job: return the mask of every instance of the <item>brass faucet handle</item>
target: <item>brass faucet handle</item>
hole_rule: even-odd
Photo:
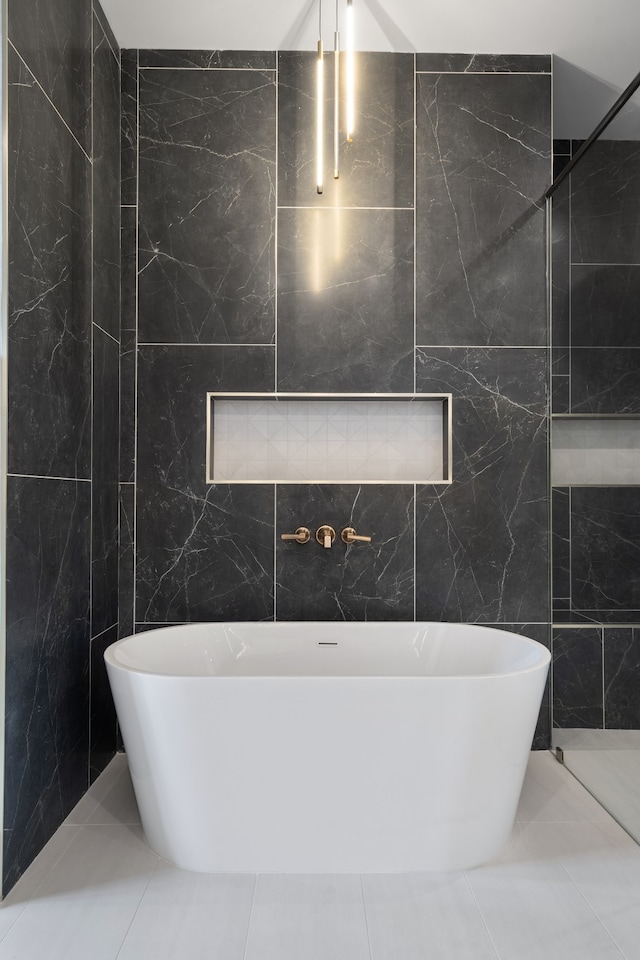
[[[356,534],[355,528],[347,527],[342,530],[341,537],[344,543],[349,544],[356,542],[370,543],[372,540],[372,536],[362,536]]]
[[[316,541],[325,548],[331,548],[332,545],[336,537],[336,532],[330,525],[323,525],[316,530]]]
[[[281,534],[280,539],[284,541],[295,541],[301,544],[305,544],[310,540],[311,536],[310,530],[305,527],[298,527],[294,534],[286,534],[288,533]]]

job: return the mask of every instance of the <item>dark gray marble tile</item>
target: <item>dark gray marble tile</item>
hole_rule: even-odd
[[[316,53],[305,52],[279,54],[278,124],[279,133],[278,202],[280,206],[413,207],[414,197],[414,76],[412,55],[387,53],[357,53],[358,91],[356,101],[356,125],[352,143],[347,143],[342,114],[340,141],[340,177],[336,181],[333,176],[334,72],[334,56],[332,51],[325,58],[325,71],[324,190],[320,196],[317,192],[316,154]]]
[[[97,17],[94,22],[93,125],[93,321],[117,340],[120,335],[120,136],[120,68]]]
[[[92,493],[92,580],[91,635],[96,636],[118,622],[119,546],[119,493],[117,484],[94,483]]]
[[[551,353],[551,371],[553,376],[569,376],[570,372],[570,352],[569,347],[553,347]]]
[[[118,621],[118,554],[119,518],[118,514],[119,446],[119,345],[98,327],[94,327],[93,395],[92,526],[92,590],[91,635],[96,636]]]
[[[91,152],[91,50],[92,0],[58,0],[54,3],[43,0],[8,0],[8,36],[11,41],[87,154]]]
[[[552,241],[551,256],[552,260],[551,267],[552,282],[551,286],[552,346],[567,352],[570,344],[570,312],[571,308],[570,289],[570,179],[568,178],[554,193],[551,203],[551,235]]]
[[[9,473],[89,478],[90,467],[91,350],[90,341],[91,319],[90,164],[27,70],[10,49],[9,54],[9,279],[9,437],[8,441]]]
[[[577,728],[603,729],[603,717],[602,630],[593,628],[582,628],[578,629],[562,628],[553,631],[553,727],[562,729]]]
[[[277,487],[276,572],[276,615],[278,620],[414,620],[414,574],[413,565],[414,515],[413,486],[405,485],[281,485]],[[345,545],[339,535],[344,527],[354,527],[359,534],[373,537],[370,544]],[[304,545],[279,539],[281,533],[291,533],[299,526],[307,526],[312,532],[312,540]],[[336,530],[336,539],[331,549],[326,549],[315,541],[315,531],[326,523]]]
[[[260,620],[273,618],[274,545],[274,485],[191,485],[188,494],[168,485],[139,482],[137,486],[137,549],[136,620],[143,622],[187,622],[217,620]]]
[[[571,500],[572,601],[576,610],[605,610],[614,611],[640,608],[640,489],[631,487],[581,487],[572,489]]]
[[[274,380],[274,349],[267,346],[248,347],[158,346],[143,345],[139,351],[138,380],[138,447],[137,480],[158,480],[183,491],[200,490],[206,476],[206,392],[272,391]]]
[[[134,633],[134,581],[135,577],[134,560],[135,534],[135,513],[134,509],[135,493],[135,487],[133,483],[121,483],[119,489],[120,506],[119,523],[119,590],[118,594],[119,612],[119,637],[126,637]]]
[[[532,750],[541,750],[550,749],[551,743],[551,670],[549,670],[542,699],[541,705],[532,744]],[[497,623],[489,625],[496,628],[510,631],[537,641],[547,648],[551,649],[551,628],[549,623]],[[504,722],[509,722],[507,717]]]
[[[572,185],[572,259],[574,263],[626,264],[640,262],[640,143],[636,141],[597,140],[576,166],[571,175]]]
[[[417,388],[419,392],[450,392],[453,396],[453,482],[451,486],[426,485],[417,487],[416,579],[418,619],[472,622],[546,622],[549,618],[547,448],[546,399],[547,357],[544,349],[504,349],[424,348],[417,350]]]
[[[91,784],[100,775],[114,756],[117,748],[117,719],[104,659],[104,653],[107,647],[118,639],[118,625],[116,624],[91,641],[90,739],[89,768],[89,777]]]
[[[570,380],[569,376],[563,375],[561,376],[552,376],[552,395],[551,399],[552,413],[557,414],[566,414],[570,412]]]
[[[637,680],[640,675],[640,630],[636,628],[604,628],[604,687],[605,727],[609,729],[640,729],[640,687]]]
[[[276,151],[275,74],[255,71],[158,70],[140,72],[139,251],[139,337],[142,342],[215,343],[269,343],[274,336]]]
[[[416,220],[416,281],[417,343],[427,345],[543,345],[547,337],[545,217],[541,198],[550,180],[550,77],[521,75],[488,76],[448,75],[417,77],[417,177],[419,185]]]
[[[122,482],[133,482],[135,473],[135,430],[137,315],[137,277],[136,272],[137,210],[133,208],[122,208],[121,232],[122,266],[121,288],[120,375],[120,478]]]
[[[162,50],[140,49],[140,67],[155,67],[196,69],[243,69],[276,70],[276,55],[274,51],[208,50]]]
[[[9,477],[7,492],[7,583],[6,704],[4,824],[5,828],[4,889],[9,889],[37,854],[87,788],[88,773],[90,524],[91,484],[84,482]]]
[[[121,126],[121,203],[127,205],[137,205],[137,153],[138,119],[137,115],[138,107],[138,50],[123,50],[121,54],[121,103],[122,107]]]
[[[640,379],[637,374],[640,367],[640,349],[618,348],[588,348],[574,347],[571,351],[571,413],[590,414],[640,414]]]
[[[640,265],[590,265],[574,264],[571,273],[571,343],[573,347],[640,347],[639,317],[640,303]]]
[[[119,434],[119,344],[99,328],[94,327],[93,342],[93,444],[92,479],[96,482],[106,484],[117,485],[119,479],[118,462]]]
[[[570,528],[570,505],[571,489],[567,487],[553,487],[552,492],[552,593],[555,610],[558,599],[569,601],[571,597],[571,573],[570,569],[571,553]]]
[[[101,27],[116,59],[120,58],[120,49],[114,33],[102,7],[99,0],[92,0],[94,12],[99,21]]]
[[[287,391],[356,392],[413,392],[413,213],[409,211],[369,210],[287,210],[279,212],[278,267],[278,389]]]
[[[416,53],[416,70],[441,73],[451,72],[458,73],[549,73],[551,69],[551,57],[547,55],[478,54],[454,54]]]

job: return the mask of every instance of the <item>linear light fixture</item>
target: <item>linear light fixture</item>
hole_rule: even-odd
[[[322,0],[318,0],[319,37],[317,47],[316,70],[316,182],[318,194],[322,194],[324,189],[325,80],[324,53],[322,34]],[[355,53],[353,0],[346,0],[346,48],[344,54],[345,74],[345,98],[344,127],[347,142],[352,142],[355,126]],[[341,49],[339,10],[341,0],[336,0],[334,42],[334,98],[333,121],[333,178],[338,181],[340,174],[340,157],[341,63],[343,56]]]
[[[346,15],[346,134],[348,143],[352,141],[355,128],[355,29],[353,0],[347,0]]]
[[[316,77],[316,171],[317,193],[322,195],[324,187],[324,64],[322,33],[322,0],[319,0],[319,36],[317,50]]]
[[[333,175],[336,180],[339,178],[339,129],[340,99],[340,45],[339,22],[339,0],[336,0],[335,26],[334,41],[334,152]]]

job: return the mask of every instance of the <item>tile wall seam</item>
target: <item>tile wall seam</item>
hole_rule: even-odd
[[[87,152],[71,129],[69,125],[51,99],[33,71],[32,71],[27,62],[9,38],[7,44],[11,47],[33,79],[42,94],[48,102],[74,141],[90,164],[93,165],[92,157]]]
[[[7,477],[30,479],[36,479],[58,481],[71,482],[92,483],[91,478],[65,477],[43,475],[11,473],[7,473]]]
[[[139,346],[176,347],[209,347],[222,348],[229,347],[236,348],[241,347],[264,348],[274,349],[275,345],[273,342],[259,343],[230,342],[218,343],[213,342],[195,343],[168,341],[163,342],[157,341],[138,341]]]
[[[135,70],[136,74],[136,107],[135,134],[136,156],[136,190],[134,242],[134,272],[135,282],[134,309],[134,381],[133,385],[134,395],[134,419],[133,482],[132,531],[133,572],[132,595],[132,609],[133,629],[135,634],[137,598],[137,498],[138,470],[138,375],[139,353],[139,282],[138,278],[139,260],[140,180],[139,168],[140,164],[140,68],[139,64],[140,54],[139,48],[136,52]]]
[[[119,346],[121,345],[121,341],[117,339],[111,334],[107,331],[99,324],[92,321],[93,327],[99,330],[108,337],[115,343]]]
[[[202,72],[206,73],[223,72],[245,72],[268,73],[277,73],[277,67],[264,68],[260,67],[208,67],[196,66],[192,67],[176,66],[166,66],[144,65],[139,67],[140,71],[154,70],[190,72]]]
[[[443,70],[423,70],[417,69],[417,74],[422,74],[439,76],[442,75],[475,76],[499,77],[524,76],[540,77],[541,76],[552,76],[552,71],[456,71],[441,69]]]

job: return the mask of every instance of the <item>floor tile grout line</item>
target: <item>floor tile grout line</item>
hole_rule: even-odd
[[[563,862],[557,856],[555,859],[570,881],[573,886],[577,891],[582,899],[594,916],[624,960],[629,960],[627,954],[623,951],[606,925],[579,885]]]
[[[121,955],[127,939],[140,910],[143,901],[147,893],[152,880],[155,876],[162,858],[158,856],[154,868],[149,877],[137,905],[117,952],[114,957],[114,960],[118,960]]]
[[[13,929],[18,921],[22,916],[25,910],[36,898],[43,885],[58,865],[63,856],[66,854],[81,828],[83,825],[65,825],[63,822],[55,833],[62,829],[74,832],[73,834],[60,852],[58,856],[45,873],[31,895],[23,901],[22,908],[14,920],[0,939],[1,944]],[[17,884],[11,890],[3,902],[6,908],[8,900],[16,889]],[[42,856],[42,850],[38,856]]]
[[[249,916],[247,924],[247,928],[245,940],[245,944],[243,954],[243,960],[247,960],[247,954],[249,943],[249,939],[254,910],[254,907],[256,898],[257,886],[259,876],[257,873],[254,878],[254,883],[251,904],[249,912]]]
[[[503,960],[495,942],[487,920],[480,906],[478,901],[467,871],[463,871],[465,881],[472,898],[473,902],[480,917],[482,923],[486,931],[487,936],[496,956],[496,960]]]
[[[367,907],[367,902],[364,885],[364,878],[363,874],[360,874],[360,884],[362,897],[363,911],[367,938],[368,950],[370,960],[374,960],[374,958],[371,941],[369,922]]]

